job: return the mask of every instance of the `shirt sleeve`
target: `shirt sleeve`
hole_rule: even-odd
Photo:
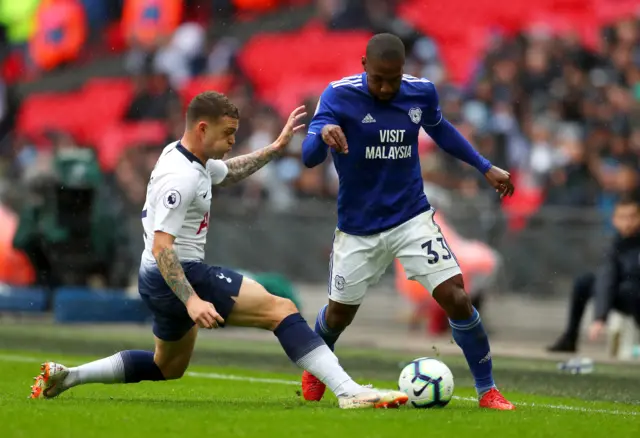
[[[214,185],[220,184],[226,177],[228,173],[228,167],[224,161],[220,160],[209,159],[206,164],[206,168],[211,178],[213,186]]]
[[[311,134],[320,134],[323,127],[328,124],[340,125],[335,110],[335,90],[330,84],[322,94],[319,99],[312,119],[309,126],[308,133]]]
[[[197,182],[197,178],[189,176],[172,174],[169,174],[162,177],[158,182],[158,186],[155,191],[154,206],[154,231],[161,231],[176,237],[183,226],[187,211],[196,196]]]
[[[439,97],[434,84],[430,82],[425,82],[425,99],[424,112],[421,120],[421,124],[425,129],[436,126],[442,121],[443,115],[439,103]]]
[[[324,142],[321,135],[322,129],[325,125],[329,124],[340,125],[334,109],[334,96],[335,92],[331,84],[322,94],[319,99],[314,115],[310,123],[307,136],[304,140],[302,146],[302,160],[306,167],[313,167],[323,162],[327,155],[328,146]]]
[[[421,125],[426,133],[434,140],[439,147],[454,157],[474,167],[484,175],[492,166],[491,162],[481,155],[462,135],[455,127],[444,118],[439,105],[439,98],[435,85],[430,82],[425,82],[425,92],[424,113],[422,114]]]

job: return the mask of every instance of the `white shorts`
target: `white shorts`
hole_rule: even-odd
[[[453,253],[449,248],[440,230],[433,217],[435,211],[431,209],[402,224],[378,234],[367,236],[350,235],[336,229],[330,261],[329,297],[332,301],[352,305],[361,304],[369,286],[376,284],[394,259],[398,258],[405,270],[407,278],[419,280],[431,294],[437,286],[456,275],[461,274],[461,270]]]

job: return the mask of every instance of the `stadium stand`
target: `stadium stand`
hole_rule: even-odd
[[[199,90],[212,89],[228,93],[241,109],[243,119],[234,153],[243,153],[274,138],[274,128],[291,109],[304,101],[310,110],[328,82],[360,71],[360,60],[366,40],[377,31],[398,31],[408,47],[407,73],[429,77],[438,87],[444,112],[483,153],[512,172],[518,188],[517,196],[497,204],[474,173],[440,153],[426,135],[421,144],[424,177],[432,193],[442,190],[441,211],[461,235],[503,246],[505,240],[522,243],[548,263],[549,268],[531,268],[522,251],[507,260],[515,279],[510,286],[536,285],[554,269],[574,272],[581,267],[565,257],[551,244],[538,248],[530,232],[540,226],[549,211],[588,211],[608,218],[615,197],[638,188],[640,73],[640,27],[637,16],[637,2],[626,0],[542,0],[524,8],[520,2],[501,0],[429,2],[418,0],[383,2],[396,11],[380,18],[372,9],[369,0],[336,2],[301,0],[221,1],[225,8],[212,7],[216,2],[185,1],[182,10],[173,1],[158,1],[155,7],[169,18],[139,40],[149,42],[137,69],[126,70],[127,62],[136,48],[131,39],[142,29],[134,21],[144,16],[135,0],[108,3],[113,10],[91,29],[82,50],[64,61],[55,73],[73,75],[78,65],[87,65],[107,52],[121,67],[122,77],[103,77],[95,71],[72,91],[50,91],[22,96],[15,126],[0,147],[0,159],[5,162],[3,202],[19,212],[25,189],[56,152],[51,131],[69,133],[76,144],[94,149],[108,188],[127,214],[135,215],[144,192],[146,178],[159,148],[180,133],[182,121],[175,103],[182,108]],[[309,171],[299,162],[299,137],[284,158],[268,167],[261,176],[227,193],[243,205],[262,205],[287,213],[335,195],[336,179],[330,163]],[[23,29],[10,30],[2,71],[5,85],[12,89],[41,76],[29,71],[28,42]],[[168,83],[160,94],[146,96],[157,114],[153,117],[132,116],[140,95],[139,82],[144,75],[156,76]],[[315,18],[292,30],[258,31],[269,18],[285,11],[292,14],[316,8]],[[147,47],[176,38],[176,47],[198,47],[178,61],[159,62],[160,52],[173,46],[166,44],[157,53]],[[548,237],[560,248],[569,232],[561,227]],[[448,20],[432,20],[424,8],[448,16]],[[465,221],[464,217],[477,217],[480,211],[488,215],[480,223]],[[0,8],[0,21],[7,25],[10,14]],[[585,254],[598,254],[600,246],[584,247]],[[250,30],[241,35],[233,33],[242,23]],[[456,197],[456,206],[447,210],[447,197]],[[171,68],[177,65],[189,67],[179,73]],[[602,232],[600,220],[593,226]]]

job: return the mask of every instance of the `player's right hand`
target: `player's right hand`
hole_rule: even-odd
[[[347,154],[348,152],[348,146],[346,138],[340,126],[337,125],[327,124],[322,129],[321,133],[323,141],[330,147],[340,153]]]
[[[295,133],[301,131],[306,125],[300,122],[308,115],[305,111],[305,106],[300,106],[293,111],[290,115],[280,135],[274,144],[276,145],[277,149],[283,149],[288,145],[292,138]]]
[[[201,299],[197,295],[193,295],[187,300],[186,305],[188,313],[191,318],[199,327],[209,329],[214,329],[219,327],[219,324],[224,323],[224,319],[220,316],[212,304]]]

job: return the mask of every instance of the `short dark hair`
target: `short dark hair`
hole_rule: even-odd
[[[213,91],[205,91],[195,96],[189,104],[186,113],[186,121],[189,126],[198,120],[205,119],[216,120],[222,117],[227,116],[232,118],[239,119],[239,110],[224,94]]]
[[[398,36],[388,33],[380,33],[372,37],[367,44],[366,53],[366,57],[369,58],[386,61],[390,61],[405,60],[405,47],[403,42]]]
[[[637,191],[633,191],[628,193],[623,194],[616,202],[616,206],[629,206],[634,205],[640,208],[640,193]]]

